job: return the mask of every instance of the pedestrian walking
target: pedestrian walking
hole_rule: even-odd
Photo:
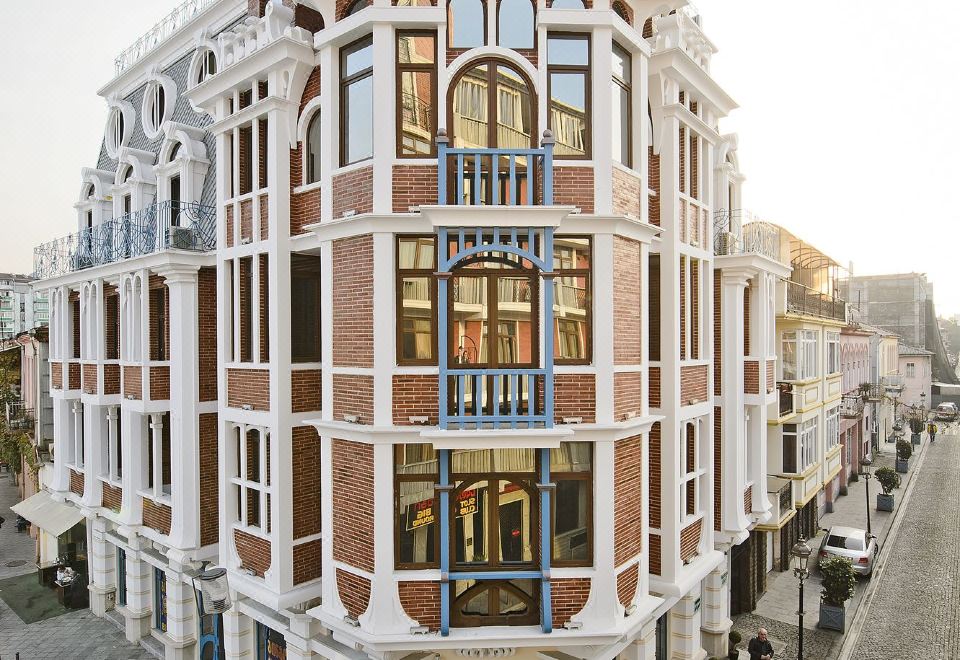
[[[750,656],[750,660],[772,660],[774,651],[772,646],[767,637],[767,632],[765,628],[760,628],[756,637],[749,642],[748,648],[748,652]]]
[[[937,429],[937,425],[933,422],[929,422],[927,429],[930,441],[932,444],[935,440]]]

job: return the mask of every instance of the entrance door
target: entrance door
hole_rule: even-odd
[[[668,660],[669,646],[669,613],[665,613],[657,620],[656,629],[656,637],[655,660]]]

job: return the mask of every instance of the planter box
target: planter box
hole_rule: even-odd
[[[921,434],[917,433],[912,433],[911,436],[911,441],[913,445],[920,445],[921,443]]]
[[[845,607],[841,606],[839,607],[820,603],[820,609],[819,628],[838,631],[842,633],[845,631]]]
[[[885,511],[892,512],[894,509],[894,494],[886,495],[880,492],[877,496],[877,505],[876,507],[878,511]]]
[[[902,460],[898,458],[895,462],[895,469],[897,473],[904,474],[908,473],[909,464],[909,460]]]

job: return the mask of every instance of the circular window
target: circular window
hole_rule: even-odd
[[[124,109],[118,105],[111,108],[108,117],[107,124],[105,130],[105,145],[108,155],[112,158],[116,158],[119,150],[126,145],[129,137],[130,126],[126,119]]]
[[[142,122],[144,131],[148,139],[154,139],[161,131],[164,123],[170,118],[174,101],[175,87],[171,81],[161,80],[155,80],[147,85],[144,94],[142,113]]]
[[[202,83],[217,73],[217,62],[216,57],[213,51],[209,49],[202,49],[197,53],[194,65],[194,70],[193,83],[196,85]]]

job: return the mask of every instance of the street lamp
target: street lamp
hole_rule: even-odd
[[[799,607],[797,612],[799,620],[798,655],[798,660],[803,660],[803,627],[804,605],[803,595],[804,591],[804,582],[809,576],[808,565],[809,559],[813,551],[807,543],[805,538],[801,536],[798,542],[792,549],[791,554],[796,559],[794,573],[798,579],[799,585]]]
[[[861,475],[866,479],[866,505],[867,527],[867,532],[868,536],[872,533],[871,526],[870,503],[869,485],[871,476],[869,469],[872,465],[872,461],[868,458],[863,458],[861,461]]]

